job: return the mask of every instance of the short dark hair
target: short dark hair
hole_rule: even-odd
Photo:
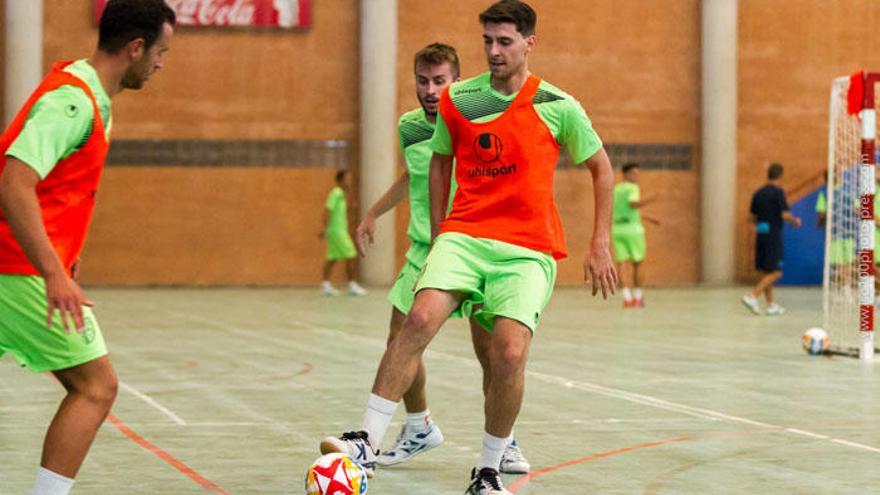
[[[783,174],[783,165],[775,162],[770,165],[768,169],[767,176],[769,180],[774,180],[780,178]]]
[[[433,43],[428,45],[414,55],[414,71],[421,65],[436,66],[445,63],[449,64],[453,72],[453,75],[456,79],[460,74],[460,64],[458,55],[454,47],[441,43]]]
[[[627,173],[632,170],[635,169],[640,168],[640,164],[633,162],[628,162],[622,166],[622,169],[623,173]]]
[[[515,25],[519,33],[524,36],[530,36],[535,33],[537,18],[536,12],[527,4],[519,0],[500,0],[491,6],[479,15],[479,21],[484,26],[488,23],[511,23]]]
[[[145,42],[144,48],[149,49],[158,39],[166,22],[172,25],[176,24],[176,13],[162,0],[108,0],[99,23],[99,37],[98,46],[100,50],[109,53],[117,53],[131,41],[140,38]]]
[[[348,171],[343,169],[344,170],[338,170],[335,175],[335,179],[337,183],[341,183],[345,176],[347,175]]]

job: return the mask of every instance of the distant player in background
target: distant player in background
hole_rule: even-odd
[[[784,314],[785,309],[774,301],[773,284],[781,278],[783,273],[783,220],[797,228],[801,227],[801,220],[790,213],[785,193],[779,185],[784,171],[782,164],[772,163],[767,171],[768,183],[756,191],[752,197],[750,209],[751,221],[756,225],[755,268],[764,273],[752,292],[741,297],[743,304],[756,315],[761,313],[758,299],[763,292],[767,305],[766,314],[772,316]]]
[[[56,64],[0,138],[0,303],[0,355],[10,352],[20,364],[37,373],[51,372],[67,391],[47,431],[33,495],[64,495],[70,492],[76,476],[117,395],[118,381],[90,302],[75,280],[81,251],[92,215],[95,198],[109,145],[112,98],[125,89],[140,89],[154,72],[160,69],[172,36],[176,15],[162,0],[111,0],[106,6],[99,23],[99,45],[90,58]],[[115,485],[125,487],[124,474],[105,471],[101,476],[118,476]]]
[[[614,189],[614,203],[612,228],[611,232],[613,249],[622,286],[622,294],[624,301],[624,308],[636,308],[645,306],[642,290],[644,279],[640,267],[646,256],[646,240],[643,220],[659,225],[659,220],[642,213],[641,209],[656,200],[656,194],[642,199],[639,185],[640,165],[636,163],[627,163],[622,167],[623,179]],[[626,268],[631,270],[632,291],[627,284]]]
[[[370,209],[356,230],[356,239],[359,250],[363,255],[372,243],[376,220],[408,196],[410,207],[410,221],[407,234],[411,241],[405,263],[387,297],[392,305],[389,336],[389,342],[398,335],[414,301],[414,288],[423,269],[430,249],[431,235],[428,175],[432,153],[429,144],[435,129],[440,95],[449,84],[459,80],[460,68],[458,55],[453,47],[435,42],[415,54],[414,61],[416,94],[421,106],[402,115],[398,123],[398,135],[407,169]],[[394,466],[435,447],[443,441],[442,433],[430,417],[425,389],[426,377],[424,362],[420,359],[415,379],[403,396],[407,419],[392,449],[383,452],[375,459],[378,466]],[[489,334],[476,322],[471,320],[472,341],[483,370],[484,393],[488,385],[489,374]],[[516,474],[529,473],[530,465],[513,439],[505,450],[500,467],[501,472]]]
[[[326,238],[327,244],[326,260],[323,266],[322,272],[323,280],[321,284],[321,292],[326,295],[339,295],[339,291],[334,288],[330,280],[332,269],[337,261],[344,260],[348,282],[348,294],[359,296],[366,295],[367,291],[357,283],[355,272],[355,260],[357,253],[348,229],[347,206],[346,192],[350,190],[350,174],[344,170],[336,172],[335,180],[337,185],[331,190],[326,200],[322,218],[322,229],[319,233],[319,238]]]

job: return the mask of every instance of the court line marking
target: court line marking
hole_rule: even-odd
[[[107,420],[112,424],[125,436],[147,450],[151,452],[201,486],[206,490],[222,495],[231,495],[218,485],[204,477],[188,466],[167,452],[147,440],[135,432],[113,414],[109,414]]]
[[[545,474],[577,465],[618,455],[626,454],[649,448],[679,443],[699,441],[735,436],[743,436],[755,434],[785,432],[785,429],[777,428],[753,430],[754,429],[714,433],[698,435],[647,442],[571,460],[535,471],[518,478],[506,488],[515,494],[532,480]]]
[[[607,387],[587,382],[577,382],[563,377],[541,373],[536,371],[526,370],[526,375],[545,382],[594,393],[648,406],[714,421],[721,420],[765,428],[779,429],[788,433],[828,440],[837,444],[871,452],[880,453],[880,448],[845,440],[834,438],[816,433],[762,422],[707,409],[699,408],[669,401],[650,396]],[[314,325],[301,321],[300,326],[326,333],[332,333],[352,341],[368,342],[373,345],[381,345],[383,349],[386,345],[384,340],[358,335],[353,335],[343,331]],[[469,359],[439,351],[426,350],[426,355],[454,361],[471,366],[478,366],[475,358]],[[360,323],[353,320],[347,320],[352,323]]]
[[[188,424],[183,419],[168,408],[162,405],[149,396],[139,391],[126,383],[119,381],[119,386],[123,389],[139,398],[151,406],[164,414],[177,424],[181,426],[185,426]]]

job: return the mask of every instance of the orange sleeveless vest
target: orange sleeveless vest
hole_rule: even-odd
[[[65,85],[74,85],[84,90],[92,102],[95,117],[91,136],[84,146],[57,164],[47,177],[37,184],[36,191],[40,204],[44,225],[52,244],[68,272],[80,254],[92,216],[97,190],[109,145],[95,96],[85,82],[72,74],[61,70],[73,62],[55,63],[52,70],[37,88],[0,138],[0,174],[5,167],[7,159],[5,153],[21,132],[32,108],[40,97],[46,93]],[[39,275],[14,237],[6,219],[0,211],[0,274]]]
[[[447,87],[441,98],[440,110],[451,136],[456,163],[455,173],[458,186],[449,215],[441,224],[440,233],[457,232],[476,237],[493,239],[551,254],[556,260],[567,256],[563,229],[553,197],[553,178],[559,155],[559,147],[550,130],[537,113],[532,102],[541,80],[532,74],[506,111],[491,122],[479,123],[469,122],[453,104]]]

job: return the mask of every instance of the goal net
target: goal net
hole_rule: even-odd
[[[874,216],[875,175],[875,141],[877,134],[876,108],[880,100],[876,82],[880,79],[880,74],[858,72],[849,77],[836,78],[832,85],[830,101],[827,185],[824,192],[827,198],[826,238],[823,285],[824,328],[828,332],[832,352],[855,355],[865,360],[872,360],[874,352],[873,332],[874,322],[874,272],[875,223]]]

